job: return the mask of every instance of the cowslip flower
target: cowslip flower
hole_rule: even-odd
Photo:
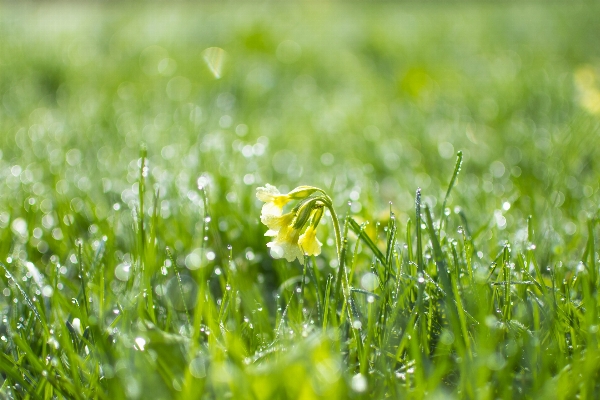
[[[287,259],[290,263],[297,258],[303,265],[305,255],[318,255],[321,251],[321,244],[316,237],[316,228],[323,212],[323,204],[319,202],[318,197],[309,196],[319,189],[306,186],[301,186],[284,195],[280,194],[276,187],[267,184],[266,187],[257,188],[257,198],[266,203],[263,207],[261,214],[261,222],[270,229],[264,235],[273,237],[272,241],[267,244],[274,256]],[[288,213],[282,214],[283,207],[290,201],[295,199],[300,200],[299,204]],[[302,232],[307,225],[306,231]]]
[[[281,194],[276,187],[267,183],[264,187],[258,187],[256,191],[256,197],[261,201],[265,203],[262,208],[261,213],[261,222],[267,226],[266,220],[270,217],[275,216],[280,216],[285,205],[292,200],[302,199],[307,197],[319,189],[308,186],[301,186],[297,187],[287,194]]]
[[[303,234],[299,236],[298,244],[305,254],[309,256],[313,255],[315,256],[321,254],[321,248],[322,244],[316,237],[316,228],[310,225]]]
[[[261,201],[265,203],[262,208],[261,213],[261,221],[266,224],[263,218],[269,216],[278,216],[282,214],[282,208],[292,199],[286,194],[281,194],[275,186],[268,184],[264,187],[258,187],[256,191],[256,197]]]
[[[271,242],[267,243],[267,247],[271,248],[273,254],[280,258],[284,258],[289,262],[293,262],[297,257],[301,264],[303,264],[303,254],[301,249],[298,245],[298,242],[300,234],[300,230],[291,228],[293,229],[287,229],[276,233],[274,240]]]
[[[296,216],[295,212],[290,212],[283,215],[269,215],[261,216],[261,222],[269,228],[265,236],[275,236],[281,231],[286,231],[292,224]]]

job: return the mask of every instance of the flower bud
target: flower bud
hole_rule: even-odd
[[[297,212],[295,220],[293,224],[294,229],[300,229],[305,226],[309,219],[315,206],[316,200],[312,200],[307,202],[303,204]]]
[[[299,199],[303,199],[311,195],[315,192],[321,190],[319,189],[314,187],[308,186],[302,185],[304,186],[299,186],[295,188],[286,195],[291,199],[297,200]]]

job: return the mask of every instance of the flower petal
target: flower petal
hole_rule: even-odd
[[[272,202],[275,197],[281,195],[279,191],[275,186],[268,184],[267,183],[265,187],[258,187],[256,190],[256,197],[261,201],[266,202],[264,203]]]
[[[282,214],[282,208],[279,207],[275,204],[271,202],[269,203],[265,203],[262,208],[261,213],[261,221],[263,217],[272,216],[281,216]]]
[[[280,216],[274,215],[273,214],[267,215],[261,215],[261,222],[265,225],[271,230],[275,231],[279,231],[283,228],[288,226],[292,224],[293,220],[294,220],[295,214],[290,212]]]
[[[301,249],[308,255],[319,255],[321,252],[321,248],[322,244],[316,237],[316,230],[313,226],[309,226],[303,234],[299,238],[298,244]]]
[[[304,256],[300,248],[297,244],[284,242],[280,244],[284,251],[284,256],[288,262],[293,262],[297,257],[302,265],[304,261]]]

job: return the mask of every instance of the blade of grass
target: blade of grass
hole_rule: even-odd
[[[348,220],[349,225],[352,230],[369,248],[381,263],[385,264],[386,260],[385,256],[379,249],[366,233],[354,219],[350,218]]]
[[[462,166],[463,156],[462,150],[457,152],[457,157],[454,170],[450,181],[442,204],[440,218],[440,234],[444,227],[447,219],[447,215],[445,211],[447,202],[451,192],[456,182],[457,178]]]

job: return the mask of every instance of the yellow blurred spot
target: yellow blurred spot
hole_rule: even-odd
[[[254,395],[256,399],[261,400],[267,400],[273,398],[273,392],[279,387],[272,382],[272,376],[265,373],[266,374],[259,374],[253,375],[250,384]]]
[[[574,80],[578,95],[577,100],[580,106],[582,107],[591,114],[600,115],[600,89],[598,86],[598,76],[596,70],[590,66],[583,66],[575,71],[574,76]]]
[[[226,56],[226,52],[222,49],[217,47],[212,47],[205,49],[202,53],[203,58],[212,74],[214,75],[216,79],[221,79],[222,75],[223,68]]]
[[[414,97],[418,97],[421,93],[430,83],[431,79],[424,69],[415,67],[408,70],[400,82],[400,88],[409,94]]]

